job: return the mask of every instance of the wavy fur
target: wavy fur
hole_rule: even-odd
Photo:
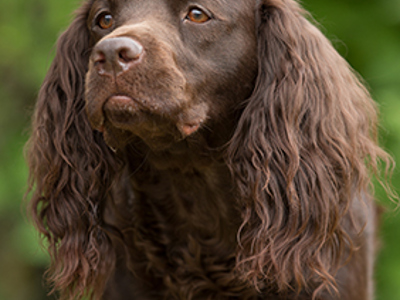
[[[366,89],[346,61],[338,55],[330,43],[305,17],[306,13],[293,1],[278,1],[270,0],[259,3],[258,37],[259,74],[253,95],[248,101],[228,150],[228,160],[233,171],[238,189],[244,201],[243,222],[239,235],[241,247],[238,258],[238,265],[257,286],[261,286],[265,278],[278,283],[281,290],[286,290],[294,280],[299,288],[304,287],[312,277],[320,277],[324,285],[336,289],[334,276],[339,268],[357,247],[353,242],[354,236],[344,218],[351,210],[354,201],[371,201],[368,195],[371,187],[371,173],[377,174],[381,160],[388,165],[392,164],[390,157],[377,145],[377,113],[376,106]],[[352,219],[356,226],[355,230],[360,232],[364,224]]]
[[[87,5],[78,10],[77,17],[66,32],[62,34],[58,42],[56,56],[45,79],[38,97],[32,128],[32,134],[28,144],[28,158],[30,170],[30,190],[34,190],[31,201],[31,212],[40,232],[46,237],[51,258],[51,265],[48,271],[49,281],[54,283],[54,290],[61,291],[61,299],[73,299],[82,297],[86,293],[92,293],[87,287],[104,286],[107,275],[106,270],[113,267],[113,252],[110,248],[110,242],[102,227],[101,216],[104,204],[107,199],[117,163],[98,133],[93,132],[86,117],[83,98],[84,88],[84,77],[87,70],[90,37],[86,25]]]

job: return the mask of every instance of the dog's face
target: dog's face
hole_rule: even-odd
[[[205,130],[223,130],[223,128],[212,128],[217,123],[224,127],[223,119],[251,94],[257,71],[256,44],[254,17],[254,1],[242,0],[229,1],[223,0],[200,0],[196,2],[185,0],[130,0],[96,0],[92,5],[87,22],[94,38],[94,47],[90,56],[89,69],[86,78],[86,110],[93,128],[103,132],[106,142],[111,146],[117,148],[122,147],[136,138],[140,138],[152,149],[164,149],[177,142],[199,135]]]

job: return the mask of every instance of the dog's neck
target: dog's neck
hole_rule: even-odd
[[[221,153],[215,151],[204,157],[198,147],[196,152],[184,151],[180,153],[167,152],[159,153],[149,152],[143,156],[139,156],[135,153],[127,153],[128,166],[128,172],[135,197],[135,206],[139,207],[135,213],[146,211],[151,214],[155,222],[164,223],[165,219],[173,234],[179,233],[184,240],[185,233],[192,235],[194,233],[203,239],[231,240],[228,244],[234,243],[239,225],[240,217],[235,202],[233,185],[229,184],[232,180],[229,169],[221,157]]]

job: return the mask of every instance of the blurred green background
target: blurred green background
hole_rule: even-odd
[[[80,3],[76,0],[1,0],[0,5],[0,300],[39,300],[48,299],[41,277],[47,263],[47,258],[38,245],[36,234],[25,218],[25,206],[22,201],[26,186],[27,170],[23,155],[23,147],[27,139],[30,118],[36,95],[54,54],[52,50],[58,35],[67,26],[71,19],[71,13]],[[380,105],[381,115],[381,144],[400,162],[400,0],[304,0],[303,4],[321,25],[322,30],[331,40],[337,49],[365,79],[374,97]],[[378,300],[400,300],[400,213],[394,212],[394,205],[390,203],[382,191],[378,188],[378,198],[389,208],[382,221],[382,250],[378,259],[376,276]],[[392,181],[396,190],[400,188],[400,174],[396,170]]]

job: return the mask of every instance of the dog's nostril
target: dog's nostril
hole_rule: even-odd
[[[127,51],[128,50],[124,49],[120,51],[119,54],[119,59],[124,61],[128,62],[132,59],[128,56]]]
[[[123,48],[119,51],[118,56],[120,61],[127,63],[131,62],[131,61],[139,59],[140,55],[141,55],[143,50],[141,46],[138,44],[136,45],[131,45],[131,47],[129,48]]]
[[[106,57],[104,53],[100,51],[96,51],[93,55],[93,60],[95,64],[95,65],[102,64],[106,63]]]

